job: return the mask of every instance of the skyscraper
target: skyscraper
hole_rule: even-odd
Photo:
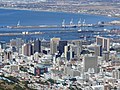
[[[20,54],[21,52],[21,48],[24,43],[24,39],[23,41],[21,38],[17,38],[15,39],[11,39],[10,41],[10,45],[15,48],[16,48],[16,49]]]
[[[4,41],[0,41],[0,47],[1,49],[5,49],[6,45],[6,42]]]
[[[34,41],[34,54],[36,52],[41,53],[41,41],[38,39]]]
[[[89,50],[93,50],[94,51],[94,55],[97,56],[102,56],[102,46],[101,45],[91,44],[93,45],[89,45],[88,48]]]
[[[21,48],[22,44],[23,46],[24,41],[20,38],[15,38],[17,39],[11,39],[10,42],[11,47],[12,46],[16,46],[17,48]]]
[[[64,48],[67,44],[67,41],[59,41],[58,52],[59,50],[60,56],[63,52],[64,54]]]
[[[22,47],[22,54],[28,56],[33,55],[33,47],[31,43],[26,43],[28,44],[24,44]]]
[[[116,79],[120,79],[120,70],[118,69],[116,69],[112,71],[112,77]]]
[[[82,41],[80,40],[73,40],[72,42],[75,46],[76,44],[77,50],[76,51],[76,55],[79,57],[82,50]]]
[[[83,65],[85,73],[86,71],[87,73],[88,69],[94,69],[94,72],[97,73],[98,71],[98,63],[97,58],[98,60],[97,56],[84,56],[83,61]]]
[[[11,48],[7,48],[4,53],[4,60],[8,60],[6,59],[11,60],[12,58],[12,49]]]
[[[105,51],[102,53],[103,59],[103,60],[108,61],[110,59],[109,56],[110,52],[109,51]]]
[[[70,59],[74,58],[74,57],[73,44],[72,46],[71,44],[66,46],[65,45],[64,50],[65,58],[68,60],[72,60]]]
[[[97,45],[101,45],[104,51],[109,51],[110,47],[110,39],[108,38],[98,36],[97,35],[96,40]]]
[[[60,40],[60,38],[51,38],[50,43],[50,48],[51,54],[55,54],[57,52],[57,48]]]

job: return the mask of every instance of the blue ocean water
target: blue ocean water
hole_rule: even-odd
[[[17,25],[18,21],[20,21],[20,25],[61,25],[61,24],[64,18],[65,20],[66,25],[67,23],[68,25],[72,18],[73,19],[73,23],[77,24],[78,21],[81,17],[81,21],[84,21],[85,18],[86,23],[89,23],[94,24],[100,21],[108,22],[111,21],[116,20],[120,20],[120,18],[109,17],[96,15],[82,14],[67,13],[59,12],[50,12],[36,11],[20,10],[4,9],[0,9],[0,26],[13,26]],[[65,29],[58,28],[54,28],[46,29],[47,28],[41,29],[11,29],[1,28],[0,31],[0,33],[10,32],[10,33],[14,32],[31,31],[36,31],[47,32],[47,33],[40,35],[21,36],[2,36],[0,37],[0,41],[9,41],[10,39],[18,37],[18,38],[22,38],[27,40],[31,39],[40,38],[40,39],[45,38],[47,40],[48,40],[53,37],[59,37],[64,40],[77,39],[79,39],[80,35],[79,33],[75,32],[71,32],[57,33],[55,34],[50,31],[60,31]],[[95,29],[93,30],[103,29],[108,28],[106,29],[118,28],[120,28],[116,26],[113,26],[111,27],[92,28],[84,28],[87,29]],[[71,29],[66,29],[69,30],[77,30],[80,28],[73,28]]]

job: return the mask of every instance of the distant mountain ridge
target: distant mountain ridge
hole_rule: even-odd
[[[33,1],[37,2],[35,1],[40,2],[42,1],[43,2],[59,2],[57,1],[61,2],[59,1],[64,2],[62,1],[67,2],[72,2],[70,1],[75,2],[120,2],[120,0],[0,0],[0,2],[20,2],[18,1],[23,2],[35,2]]]

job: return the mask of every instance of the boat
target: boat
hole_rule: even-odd
[[[80,38],[84,38],[86,36],[82,35],[81,34]]]
[[[79,29],[78,32],[79,33],[94,33],[94,31],[92,30],[83,30]]]

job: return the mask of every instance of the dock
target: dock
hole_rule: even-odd
[[[46,28],[74,28],[87,27],[98,27],[111,26],[115,25],[120,26],[120,21],[119,23],[114,21],[110,22],[104,22],[106,23],[102,22],[104,23],[99,22],[95,24],[86,24],[85,21],[83,23],[73,24],[71,20],[70,24],[65,24],[64,21],[63,21],[62,25],[38,25],[34,26],[30,25],[32,26],[28,25],[24,26],[25,25],[20,25],[20,22],[17,22],[19,23],[15,26],[0,26],[0,28],[4,28],[15,29],[33,29]]]
[[[43,32],[20,32],[16,33],[0,33],[0,36],[15,36],[28,35],[40,35],[45,33]]]
[[[91,24],[87,24],[85,25],[63,25],[65,26],[61,25],[62,26],[58,25],[45,25],[31,26],[5,26],[0,28],[4,28],[15,29],[34,29],[38,28],[36,29],[43,28],[74,28],[87,27],[100,27],[105,25],[95,25]]]
[[[85,32],[86,31],[81,32],[79,32],[76,30],[57,30],[59,31],[55,30],[57,31],[44,32],[39,32],[41,31],[35,32],[27,32],[29,31],[25,32],[20,32],[6,33],[0,33],[0,36],[24,36],[33,35],[37,35],[48,34],[49,33],[53,34],[60,33],[58,34],[62,33],[75,32],[79,33],[83,33],[84,32],[84,33],[88,33],[88,32],[93,33],[98,33],[99,32],[100,33],[107,32],[109,31],[99,30],[95,30],[97,31],[93,30],[87,31]]]

